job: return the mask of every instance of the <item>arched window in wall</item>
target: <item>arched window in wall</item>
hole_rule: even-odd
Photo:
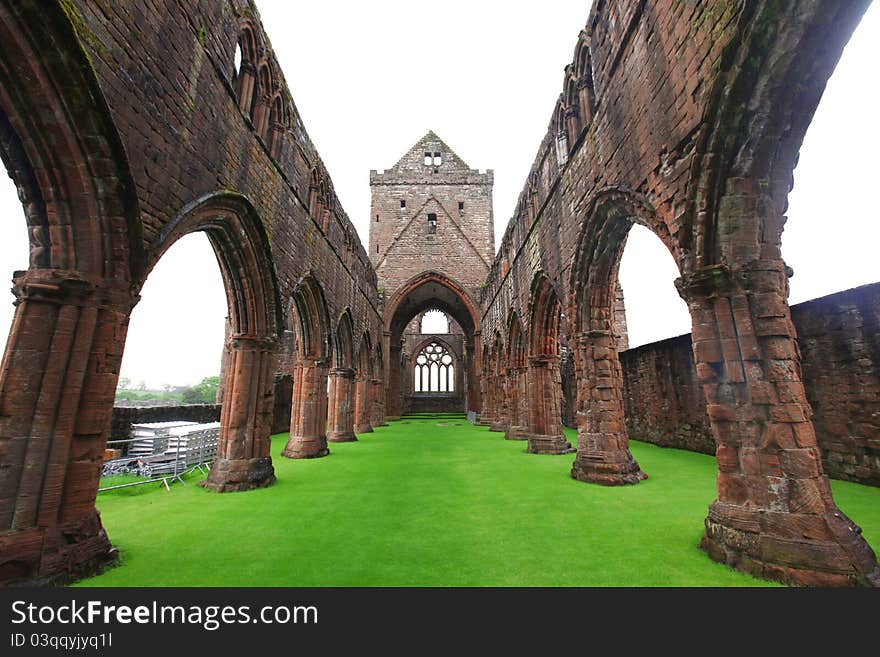
[[[454,392],[455,384],[455,373],[454,358],[446,347],[436,342],[431,342],[417,355],[414,368],[414,391],[423,393],[440,392]]]
[[[241,110],[251,116],[252,101],[255,95],[255,65],[257,53],[257,47],[254,33],[251,27],[244,24],[241,29],[233,60],[234,78],[233,85]]]

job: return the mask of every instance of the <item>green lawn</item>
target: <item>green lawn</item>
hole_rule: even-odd
[[[406,419],[361,437],[360,442],[332,445],[329,458],[295,461],[279,457],[288,435],[273,437],[273,455],[278,481],[269,488],[243,493],[214,494],[196,486],[197,474],[167,490],[151,485],[99,494],[98,503],[107,532],[121,553],[121,565],[78,585],[89,586],[746,586],[767,584],[713,562],[697,547],[708,505],[714,498],[715,458],[633,441],[632,451],[650,478],[636,486],[610,488],[578,482],[568,477],[573,455],[545,456],[525,454],[525,442],[504,441],[501,434],[470,425],[463,419]],[[839,506],[863,527],[865,538],[880,546],[880,489],[843,482],[832,483]]]

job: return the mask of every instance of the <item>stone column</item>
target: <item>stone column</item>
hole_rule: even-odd
[[[529,356],[528,385],[531,392],[529,400],[529,431],[526,437],[528,441],[528,452],[539,454],[560,454],[574,451],[564,435],[561,419],[560,399],[561,391],[561,381],[559,373],[559,357],[554,355]]]
[[[330,387],[329,387],[327,440],[331,442],[349,442],[357,440],[353,429],[354,411],[353,388],[354,370],[349,368],[332,368],[329,373]]]
[[[399,419],[402,405],[400,384],[401,378],[401,349],[400,345],[391,345],[390,340],[388,342],[388,366],[385,370],[385,374],[387,382],[386,395],[386,412],[391,419]]]
[[[717,499],[711,504],[701,545],[713,559],[761,577],[802,585],[880,585],[880,568],[860,529],[835,506],[823,468],[801,376],[798,347],[787,301],[788,287],[784,264],[780,261],[755,261],[746,269],[732,271],[723,266],[707,267],[675,282],[691,311],[696,372],[705,392],[718,460]]]
[[[126,283],[89,277],[76,272],[44,268],[15,273],[13,292],[16,297],[16,309],[0,371],[0,570],[0,584],[18,582],[33,584],[62,583],[91,574],[116,558],[95,506],[130,311],[136,300]]]
[[[274,400],[273,378],[276,352],[278,344],[276,339],[244,334],[233,334],[227,344],[230,355],[229,365],[226,376],[226,394],[220,417],[221,425],[217,456],[207,478],[200,485],[216,492],[241,491],[268,486],[276,480],[270,454],[270,433]]]
[[[356,379],[355,390],[354,429],[355,434],[369,433],[373,432],[373,428],[370,422],[371,416],[370,385],[368,377],[365,373],[359,373]]]
[[[374,427],[388,426],[385,416],[384,403],[384,398],[383,381],[380,379],[371,379],[369,382],[371,390],[372,403],[371,406],[371,425]]]
[[[327,395],[327,358],[305,358],[296,364],[294,372],[294,387],[292,399],[292,408],[289,440],[281,455],[290,458],[314,458],[326,456],[329,452],[326,433],[328,404]]]
[[[623,401],[623,376],[618,356],[617,341],[613,331],[598,330],[576,335],[577,344],[575,353],[578,414],[578,443],[577,454],[570,476],[581,481],[606,485],[635,484],[647,477],[630,453],[628,435],[625,423]]]
[[[527,410],[524,398],[525,388],[525,373],[522,368],[510,368],[508,372],[509,408],[510,408],[509,425],[505,433],[505,439],[512,440],[526,440],[528,432],[528,423]]]

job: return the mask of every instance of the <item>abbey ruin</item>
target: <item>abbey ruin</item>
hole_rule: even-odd
[[[591,485],[640,485],[647,475],[628,449],[632,432],[717,454],[717,498],[708,511],[701,546],[710,558],[760,577],[797,585],[880,586],[880,566],[858,527],[835,506],[826,472],[877,485],[880,430],[867,418],[880,404],[880,386],[873,366],[880,351],[862,324],[878,325],[877,304],[854,297],[837,302],[867,319],[845,325],[841,340],[860,341],[861,355],[825,369],[820,342],[798,344],[799,331],[821,336],[842,322],[818,311],[793,321],[780,245],[791,181],[801,143],[830,75],[869,0],[596,1],[585,25],[571,26],[573,54],[544,138],[497,251],[494,241],[491,170],[472,169],[436,134],[428,133],[395,163],[378,162],[368,178],[372,193],[369,241],[365,247],[337,198],[331,178],[305,129],[253,3],[248,0],[107,3],[91,0],[39,3],[0,1],[0,154],[24,205],[31,245],[30,267],[13,275],[17,305],[0,375],[0,583],[53,583],[88,575],[114,557],[95,502],[130,314],[154,265],[180,237],[205,232],[218,256],[229,303],[219,452],[204,486],[218,493],[270,486],[275,478],[268,437],[290,430],[283,458],[317,458],[404,413],[423,410],[459,410],[533,453],[572,453],[571,477]],[[617,273],[626,237],[633,224],[645,226],[661,239],[679,267],[677,287],[693,318],[690,342],[629,352]],[[851,420],[845,403],[823,407],[817,401],[848,377],[862,381],[861,419]],[[421,318],[432,310],[449,317],[449,333],[422,333]],[[678,416],[654,402],[665,390],[681,388]],[[565,440],[563,423],[578,427],[577,445]],[[855,445],[847,422],[863,427]]]

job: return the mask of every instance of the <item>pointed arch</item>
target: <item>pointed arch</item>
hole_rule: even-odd
[[[354,341],[353,337],[354,333],[352,317],[350,310],[346,309],[342,314],[338,321],[334,332],[333,347],[333,359],[334,367],[339,368],[354,369]]]
[[[507,356],[506,360],[509,367],[518,368],[526,366],[527,348],[526,341],[518,315],[514,312],[508,322]]]
[[[267,233],[261,219],[248,199],[238,193],[222,191],[208,194],[186,205],[163,229],[147,250],[147,273],[152,269],[164,253],[179,239],[185,235],[199,231],[206,233],[218,259],[226,291],[233,333],[239,336],[249,336],[272,340],[283,338],[283,323],[278,282]]]
[[[241,61],[236,72],[233,85],[240,110],[249,117],[253,118],[252,108],[256,91],[256,66],[259,49],[258,35],[259,33],[249,21],[245,21],[240,24],[237,42],[237,47],[241,57]]]
[[[268,146],[271,157],[278,158],[280,154],[283,136],[289,127],[289,119],[283,97],[281,93],[276,93],[272,98],[268,124]]]
[[[294,289],[289,306],[288,315],[288,321],[297,335],[297,343],[299,351],[299,357],[320,358],[327,358],[331,352],[331,335],[329,313],[322,285],[312,274],[307,274],[299,281]]]
[[[670,235],[666,225],[645,197],[623,187],[607,187],[596,193],[587,205],[570,269],[569,289],[571,296],[567,303],[571,309],[569,323],[570,335],[593,330],[609,330],[614,318],[612,313],[617,291],[617,275],[628,232],[634,223],[644,225],[660,238],[680,267],[682,257],[680,247]]]
[[[529,310],[531,320],[530,327],[529,356],[554,356],[558,354],[559,323],[562,309],[558,296],[551,282],[543,272],[539,272],[534,276],[531,288]]]

